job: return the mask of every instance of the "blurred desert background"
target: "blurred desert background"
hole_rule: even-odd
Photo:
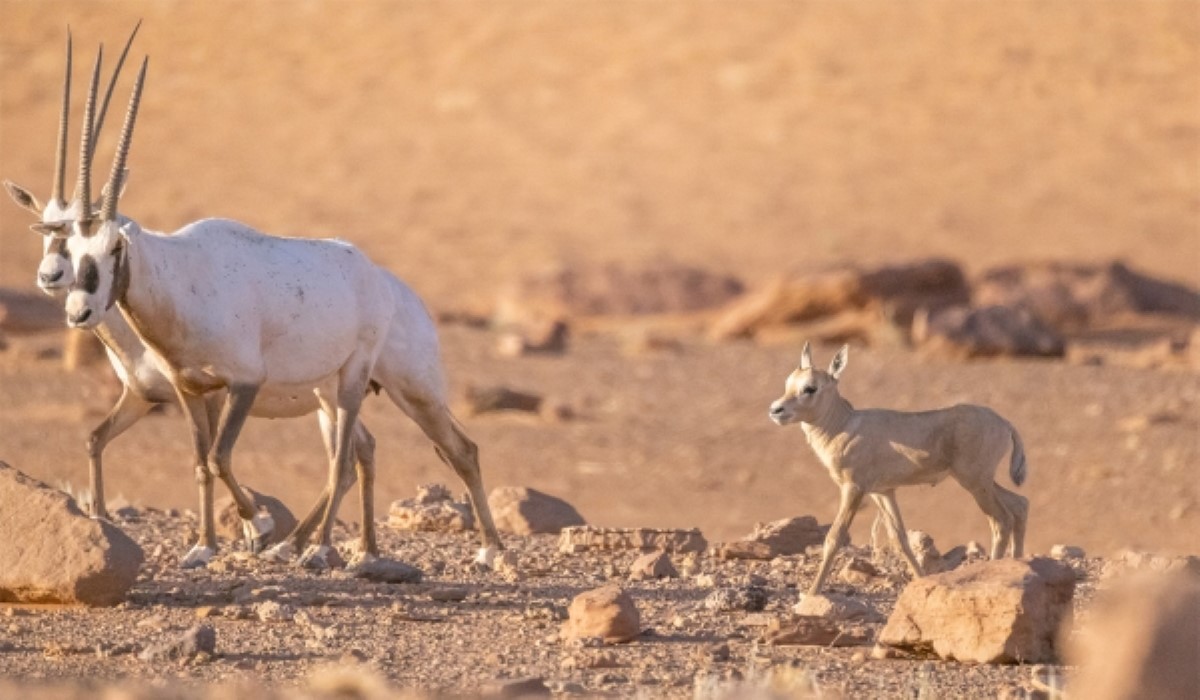
[[[538,270],[680,265],[734,278],[751,292],[784,274],[831,264],[887,265],[937,256],[954,260],[971,280],[997,266],[1053,261],[1090,266],[1121,260],[1139,273],[1194,290],[1200,285],[1200,10],[1195,2],[323,2],[77,2],[0,0],[0,175],[47,196],[67,24],[76,38],[74,127],[95,44],[103,39],[110,61],[137,18],[145,20],[132,56],[152,56],[122,209],[147,227],[168,232],[203,216],[230,217],[278,235],[343,237],[411,284],[442,320],[444,355],[453,392],[495,384],[543,396],[573,415],[463,414],[468,433],[479,443],[487,485],[527,485],[564,497],[597,526],[699,527],[711,541],[739,537],[761,521],[809,513],[828,523],[836,509],[836,490],[796,429],[782,430],[765,415],[799,356],[802,333],[714,341],[701,321],[642,316],[568,323],[570,339],[563,353],[504,354],[492,320],[504,288]],[[1200,378],[1194,362],[1070,362],[1060,358],[1004,357],[966,360],[921,352],[897,341],[855,344],[841,390],[856,406],[921,410],[963,401],[990,405],[1018,426],[1029,454],[1030,551],[1070,542],[1099,555],[1128,547],[1196,554],[1200,531]],[[107,365],[64,374],[57,356],[61,331],[9,335],[0,359],[0,459],[49,483],[86,484],[85,439],[117,394]],[[196,508],[187,429],[176,410],[141,421],[106,452],[108,497],[163,508]],[[241,480],[302,510],[320,491],[325,469],[314,419],[249,423],[234,459]],[[433,480],[460,487],[412,424],[382,400],[371,401],[365,418],[379,437],[378,508]],[[900,491],[906,522],[948,546],[989,536],[982,514],[957,484]],[[32,293],[41,242],[26,229],[31,217],[6,199],[0,206],[0,288]],[[116,126],[102,136],[98,161],[107,172]],[[128,69],[113,102],[121,113],[134,73]],[[853,531],[860,542],[872,515],[867,510]],[[823,342],[816,357],[826,364],[837,346]],[[1194,318],[1168,324],[1185,338]],[[357,518],[355,499],[347,498],[343,518]]]

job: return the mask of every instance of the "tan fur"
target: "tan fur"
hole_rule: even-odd
[[[857,410],[838,393],[838,379],[847,362],[848,346],[843,347],[826,372],[813,368],[810,348],[806,343],[799,368],[787,378],[784,395],[772,404],[769,416],[780,425],[800,422],[810,445],[841,491],[841,505],[825,541],[822,561],[808,593],[816,594],[827,576],[834,555],[846,540],[848,529],[865,496],[869,496],[879,508],[890,537],[917,577],[923,574],[909,545],[894,493],[899,486],[934,484],[950,475],[972,495],[989,520],[992,531],[992,559],[1004,556],[1010,549],[1014,558],[1022,555],[1029,500],[998,485],[994,479],[995,469],[1005,455],[1010,454],[1010,476],[1018,486],[1024,479],[1026,466],[1023,446],[1013,426],[989,408],[963,404],[933,411],[905,412],[876,409]]]

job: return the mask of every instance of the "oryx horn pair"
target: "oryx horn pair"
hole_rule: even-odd
[[[98,135],[103,123],[114,88],[132,43],[140,27],[140,20],[131,33],[118,60],[97,116],[96,106],[100,75],[103,59],[103,45],[98,51],[92,74],[85,107],[80,149],[79,177],[73,199],[81,207],[78,219],[84,236],[91,233],[90,225],[95,217],[91,204],[91,167]],[[102,220],[109,221],[115,220],[122,179],[148,63],[146,56],[137,78],[126,115],[101,211]],[[68,28],[67,57],[57,135],[56,156],[51,198],[60,208],[66,208],[67,202],[64,197],[64,188],[72,63],[72,38]]]

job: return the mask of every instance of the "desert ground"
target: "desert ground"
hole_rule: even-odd
[[[503,290],[522,275],[553,265],[676,263],[735,277],[749,289],[798,269],[849,261],[870,265],[938,256],[958,261],[970,278],[1000,264],[1054,260],[1087,265],[1115,260],[1193,290],[1200,288],[1200,19],[1194,2],[916,3],[500,2],[0,2],[0,177],[48,193],[67,24],[75,36],[76,119],[94,44],[103,40],[110,57],[139,17],[144,22],[132,55],[152,57],[121,209],[149,228],[170,231],[201,217],[230,217],[278,235],[344,238],[415,287],[440,320],[445,370],[467,431],[480,447],[486,484],[530,486],[568,500],[594,526],[698,528],[713,542],[737,539],[759,522],[800,515],[831,521],[838,493],[797,428],[778,428],[766,415],[799,357],[801,338],[713,340],[691,323],[654,325],[670,342],[629,342],[655,319],[633,317],[574,327],[565,353],[508,356],[496,350],[501,333],[487,323]],[[0,650],[0,674],[15,682],[70,679],[257,680],[286,684],[353,647],[397,686],[467,692],[506,670],[556,679],[559,653],[535,654],[551,623],[521,611],[610,579],[599,562],[565,563],[543,583],[515,585],[469,570],[470,536],[386,535],[385,553],[404,560],[443,546],[445,566],[427,577],[471,586],[470,610],[445,604],[380,633],[371,610],[427,605],[420,590],[406,593],[229,558],[226,571],[179,572],[170,565],[188,549],[196,502],[187,429],[178,409],[167,407],[119,437],[105,453],[107,496],[142,515],[119,523],[154,552],[126,607],[108,611],[20,609]],[[964,402],[989,405],[1018,427],[1029,455],[1030,554],[1071,543],[1100,558],[1132,548],[1175,555],[1200,554],[1200,376],[1195,366],[1144,367],[1038,358],[947,359],[893,343],[853,347],[841,390],[856,406],[920,410]],[[119,384],[105,363],[64,373],[61,330],[7,335],[0,356],[0,459],[41,481],[78,490],[87,483],[85,439],[111,406]],[[120,628],[158,632],[194,619],[193,609],[245,580],[301,601],[304,592],[341,600],[327,614],[343,625],[334,645],[315,647],[285,632],[258,653],[251,625],[222,620],[230,656],[216,664],[165,670],[89,650]],[[239,479],[302,512],[324,485],[326,467],[314,419],[249,422],[234,457]],[[750,663],[734,622],[699,620],[663,651],[647,640],[620,649],[619,683],[577,678],[591,692],[692,695],[690,678],[711,645],[734,638],[731,667]],[[382,398],[370,398],[364,417],[379,439],[378,509],[432,481],[461,488],[416,427]],[[943,549],[988,537],[987,524],[969,495],[950,481],[898,493],[908,527],[929,532]],[[797,657],[851,697],[910,697],[931,671],[917,662],[853,662],[840,651]],[[29,213],[0,202],[0,288],[32,293],[41,249]],[[990,697],[1028,677],[1028,670],[947,664],[934,670],[937,697]],[[466,388],[498,385],[537,394],[570,410],[565,419],[507,413],[468,414]],[[682,582],[645,592],[660,626],[704,596]],[[810,561],[771,584],[777,607],[811,574]],[[512,651],[486,651],[469,633],[478,624]],[[864,544],[873,512],[868,508],[851,529],[855,544]],[[110,163],[115,127],[101,138],[98,163]],[[514,545],[534,558],[553,544],[537,539]],[[358,518],[356,499],[347,497],[341,516],[351,528]],[[658,653],[673,673],[640,672]],[[837,346],[820,344],[817,363],[827,363]],[[123,105],[131,70],[113,103]]]

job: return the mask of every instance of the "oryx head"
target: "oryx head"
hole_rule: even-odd
[[[68,235],[71,226],[83,208],[77,194],[68,202],[64,190],[72,63],[72,38],[68,28],[66,55],[66,64],[58,126],[55,166],[50,197],[44,204],[26,188],[7,180],[3,183],[11,198],[20,206],[32,212],[39,219],[34,229],[43,233],[43,256],[35,279],[39,287],[48,294],[60,294],[68,288],[72,281],[72,272],[65,248],[65,235],[52,235],[53,231]],[[118,60],[91,130],[93,134],[98,134],[103,124],[112,93],[131,45],[140,27],[140,20],[131,33]],[[101,201],[88,202],[92,211],[99,210]],[[93,136],[90,149],[94,152],[96,140]]]
[[[806,341],[802,354],[799,366],[786,378],[784,395],[770,405],[769,417],[780,426],[796,422],[812,422],[823,413],[829,402],[838,396],[837,382],[848,361],[848,345],[844,345],[834,357],[827,371],[822,371],[813,367],[810,345]]]
[[[148,64],[148,57],[143,62],[135,83],[98,215],[89,207],[81,211],[66,233],[56,229],[44,228],[43,233],[56,237],[65,237],[65,247],[73,274],[65,305],[68,324],[73,327],[92,328],[100,322],[104,313],[123,297],[128,282],[127,241],[138,230],[136,225],[121,227],[117,214],[117,205]],[[76,200],[83,202],[90,201],[92,156],[91,131],[85,127],[81,142],[80,168]],[[90,124],[95,102],[95,93],[99,72],[98,58],[85,108],[85,125]]]

